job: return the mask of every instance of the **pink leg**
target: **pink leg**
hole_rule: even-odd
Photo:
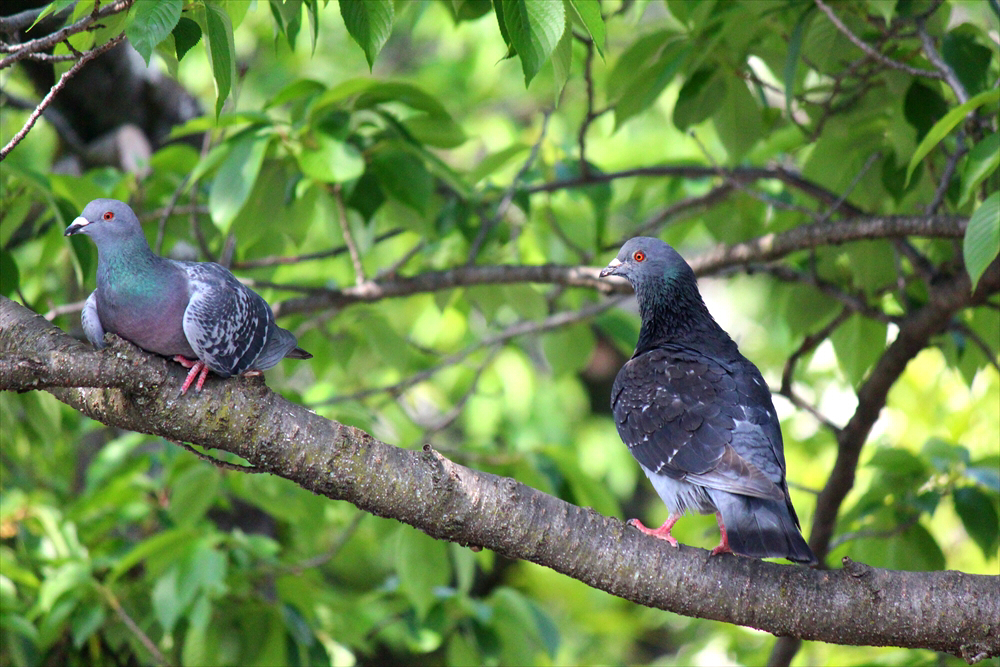
[[[626,524],[636,528],[646,534],[666,541],[674,547],[678,547],[678,542],[670,533],[671,529],[679,519],[681,515],[670,514],[665,522],[658,529],[651,529],[643,525],[639,519],[629,519]]]
[[[176,355],[173,359],[183,366],[190,369],[186,379],[180,391],[181,396],[185,394],[197,377],[197,382],[195,386],[196,391],[200,392],[207,376],[209,369],[201,360],[190,360],[180,355]]]
[[[720,544],[711,551],[710,556],[714,556],[723,553],[734,553],[730,547],[728,540],[728,536],[721,516],[719,512],[716,512],[715,514],[720,531],[721,539]]]

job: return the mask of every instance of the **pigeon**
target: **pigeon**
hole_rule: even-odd
[[[782,436],[770,392],[758,368],[740,353],[737,345],[715,321],[703,301],[692,268],[670,245],[656,238],[638,237],[628,240],[599,276],[622,276],[629,280],[635,291],[641,315],[640,333],[634,354],[618,373],[612,390],[611,407],[618,432],[670,512],[663,526],[652,530],[633,518],[627,524],[677,547],[670,530],[685,512],[715,513],[722,539],[710,554],[730,553],[757,558],[780,557],[799,563],[816,564],[815,556],[802,536],[786,483]]]
[[[65,230],[65,236],[83,233],[91,237],[98,249],[97,288],[86,301],[82,313],[82,324],[87,339],[98,348],[104,348],[104,333],[111,332],[150,352],[172,358],[190,370],[180,392],[183,396],[196,380],[195,391],[201,391],[209,370],[222,378],[241,374],[252,375],[273,367],[283,358],[307,359],[313,356],[299,347],[292,333],[276,325],[271,308],[263,298],[239,282],[230,271],[216,263],[176,261],[158,256],[151,251],[135,214],[127,204],[113,199],[94,199]]]

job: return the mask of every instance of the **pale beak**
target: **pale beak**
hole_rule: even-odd
[[[75,218],[72,222],[66,229],[63,236],[67,236],[79,233],[88,225],[92,222],[81,216]]]
[[[603,278],[612,275],[617,275],[617,270],[622,264],[621,260],[615,258],[600,272],[599,276]]]

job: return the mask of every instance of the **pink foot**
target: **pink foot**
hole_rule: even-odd
[[[184,383],[180,391],[180,395],[184,395],[197,377],[197,382],[195,386],[196,391],[200,392],[210,369],[201,360],[190,360],[180,355],[175,355],[174,360],[190,370]]]
[[[728,536],[720,514],[716,511],[716,518],[720,531],[721,539],[720,544],[711,551],[710,556],[714,556],[723,553],[734,553],[730,547],[728,540]]]
[[[678,542],[670,533],[671,529],[681,516],[670,515],[663,525],[656,529],[651,529],[643,525],[639,519],[629,519],[626,524],[636,528],[645,534],[661,539],[666,541],[674,547],[678,547]]]

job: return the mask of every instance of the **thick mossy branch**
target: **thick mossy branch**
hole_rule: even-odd
[[[362,431],[322,417],[271,392],[260,379],[210,379],[201,393],[177,397],[184,369],[120,340],[101,352],[76,341],[20,305],[2,297],[0,301],[0,389],[20,391],[44,389],[82,413],[108,425],[227,451],[316,493],[410,524],[437,538],[486,547],[506,556],[542,564],[594,587],[647,606],[761,629],[775,634],[845,644],[926,648],[951,653],[972,661],[1000,654],[1000,578],[951,572],[896,572],[850,563],[843,570],[823,571],[725,555],[709,558],[706,550],[682,546],[679,550],[627,528],[620,520],[578,507],[509,479],[458,465],[432,450],[410,451],[382,443]]]

